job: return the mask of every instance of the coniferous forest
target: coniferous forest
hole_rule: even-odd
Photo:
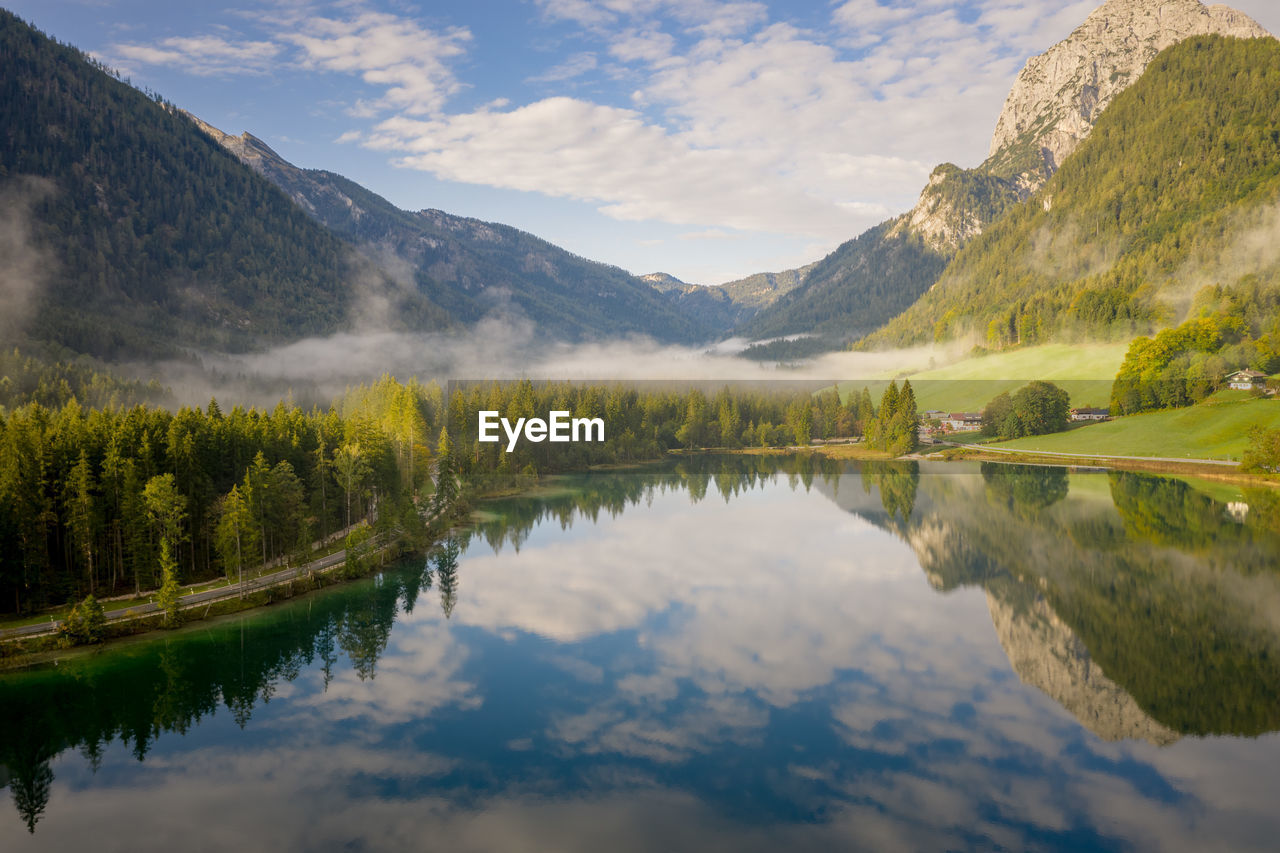
[[[545,474],[661,458],[674,449],[808,446],[812,441],[865,435],[872,446],[900,454],[915,447],[915,400],[909,386],[890,385],[878,409],[865,390],[842,401],[836,390],[662,389],[525,382],[460,384],[446,397],[438,385],[382,379],[350,390],[325,411],[281,404],[269,411],[237,406],[226,412],[213,400],[204,408],[166,409],[145,404],[86,409],[73,397],[60,407],[31,402],[0,415],[0,613],[21,613],[74,601],[169,588],[227,575],[306,553],[311,544],[363,522],[382,532],[414,533],[431,513],[460,509],[477,491],[526,484]],[[512,420],[560,411],[605,421],[605,441],[568,443],[481,443],[477,427],[480,410],[496,410]]]
[[[175,354],[177,343],[227,349],[333,331],[344,323],[354,297],[353,280],[381,287],[382,274],[281,192],[238,161],[159,96],[142,93],[72,47],[57,43],[0,9],[0,128],[0,197],[8,218],[26,230],[28,305],[7,307],[21,321],[27,338],[106,358],[149,357]],[[403,294],[395,313],[428,328],[446,323],[445,314],[421,296]]]

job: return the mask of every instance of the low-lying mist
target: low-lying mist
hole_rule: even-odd
[[[388,373],[402,380],[417,376],[421,381],[535,379],[611,381],[733,381],[792,380],[802,382],[871,379],[960,359],[969,347],[965,344],[873,353],[836,352],[795,365],[763,363],[736,356],[746,342],[732,339],[700,347],[667,345],[645,337],[581,343],[552,342],[540,337],[531,322],[487,318],[465,333],[344,332],[324,337],[310,338],[259,352],[243,354],[201,354],[196,361],[127,366],[131,373],[168,384],[181,404],[202,405],[215,396],[221,403],[269,406],[286,397],[301,405],[325,404],[350,387]]]

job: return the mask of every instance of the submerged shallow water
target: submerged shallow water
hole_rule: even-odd
[[[844,463],[802,458],[700,457],[653,469],[559,478],[537,494],[487,505],[475,530],[455,549],[393,566],[378,576],[254,613],[131,642],[35,671],[0,675],[0,775],[12,802],[0,805],[0,850],[67,850],[91,842],[106,849],[792,850],[885,849],[1274,849],[1280,738],[1280,503],[1273,494],[1131,474],[1003,465]]]

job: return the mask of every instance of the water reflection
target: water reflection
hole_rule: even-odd
[[[1269,492],[1212,495],[1188,483],[1139,475],[1000,465],[841,464],[815,457],[692,457],[664,467],[558,479],[535,495],[488,505],[474,529],[417,564],[242,619],[204,626],[0,680],[0,782],[7,779],[16,809],[0,822],[0,847],[54,850],[91,831],[149,850],[190,841],[183,829],[223,812],[237,815],[206,846],[270,845],[286,848],[414,846],[425,835],[463,848],[618,849],[915,847],[1116,848],[1131,846],[1268,846],[1280,723],[1276,501]]]

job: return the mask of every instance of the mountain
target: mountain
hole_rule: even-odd
[[[640,277],[647,283],[668,297],[681,313],[694,319],[716,336],[725,336],[788,293],[798,287],[817,263],[800,268],[774,273],[760,273],[720,285],[710,286],[687,283],[665,273],[653,273]]]
[[[701,286],[684,282],[666,273],[658,272],[640,276],[640,278],[652,287],[662,293],[675,292],[682,292],[691,288],[697,288]]]
[[[1031,58],[1019,75],[998,118],[987,161],[981,168],[985,173],[1013,180],[1022,199],[1039,188],[1090,133],[1099,115],[1119,93],[1137,80],[1150,62],[1165,49],[1194,36],[1215,34],[1240,38],[1260,38],[1270,35],[1247,15],[1222,5],[1205,6],[1198,0],[1110,0],[1094,11],[1069,37],[1042,54]]]
[[[6,341],[50,345],[109,358],[139,358],[173,354],[186,347],[240,349],[342,329],[360,294],[385,291],[399,316],[416,325],[441,326],[448,318],[430,300],[411,294],[394,296],[394,284],[342,241],[302,213],[287,197],[217,146],[168,105],[129,86],[74,49],[52,40],[0,9],[0,245],[5,258],[0,275],[0,322]]]
[[[1280,211],[1280,41],[1201,36],[1162,51],[1133,86],[1116,96],[1089,136],[1027,203],[1019,205],[962,250],[928,294],[865,343],[903,345],[975,335],[994,348],[1056,337],[1125,338],[1178,320],[1204,285],[1232,284],[1247,276],[1252,286],[1280,286],[1280,254],[1273,239]]]
[[[449,312],[456,320],[469,324],[488,316],[531,320],[543,335],[575,341],[643,333],[663,341],[696,342],[714,335],[696,316],[682,310],[647,282],[619,268],[587,260],[515,228],[432,210],[406,211],[343,176],[323,170],[302,169],[285,160],[262,141],[248,133],[233,137],[192,116],[195,125],[258,173],[270,180],[314,219],[353,244],[381,267],[396,272],[403,286],[420,293]]]
[[[892,318],[927,292],[956,253],[1047,181],[1090,132],[1099,116],[1117,95],[1136,80],[1159,51],[1196,35],[1213,34],[1257,38],[1268,34],[1247,16],[1222,6],[1205,7],[1197,0],[1110,0],[1094,11],[1069,37],[1028,62],[1012,88],[996,124],[988,159],[974,170],[945,164],[934,170],[914,209],[874,228],[830,254],[790,297],[762,311],[739,331],[755,338],[815,331],[828,337],[832,346],[858,338]]]
[[[801,285],[760,312],[740,329],[740,333],[753,339],[778,337],[800,333],[814,333],[831,341],[830,348],[869,333],[911,305],[945,267],[948,256],[931,249],[919,235],[901,227],[903,218],[878,225],[843,245],[813,266]]]

